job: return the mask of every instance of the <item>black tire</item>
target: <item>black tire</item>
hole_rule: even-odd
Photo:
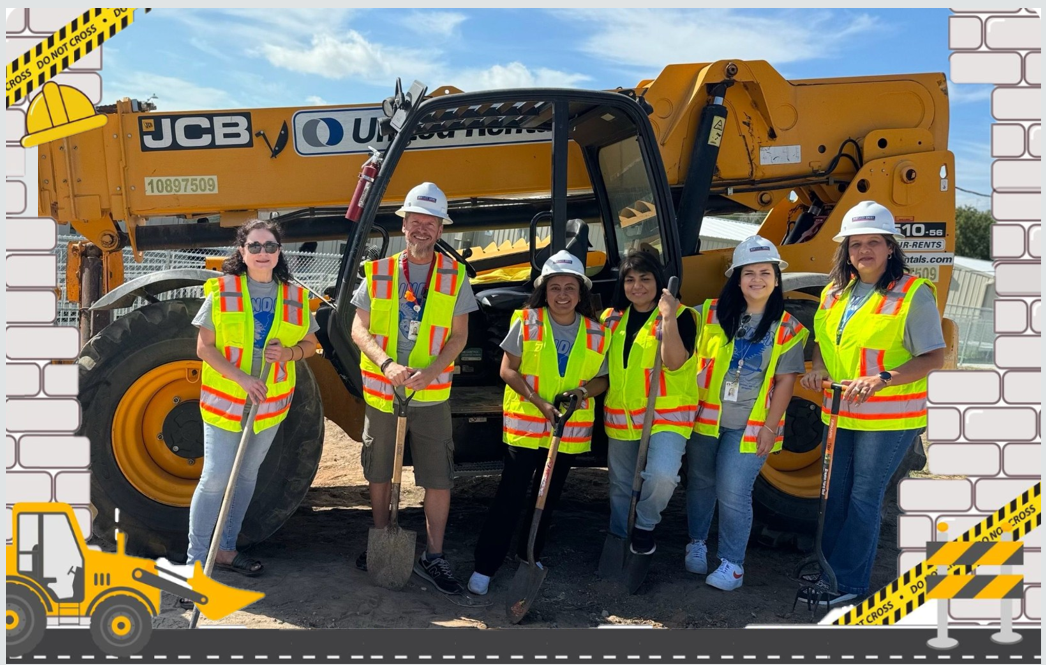
[[[754,524],[752,539],[768,547],[793,546],[805,551],[813,546],[813,537],[816,533],[819,499],[808,499],[791,495],[773,486],[761,474],[756,480],[753,490]],[[895,495],[897,484],[911,472],[922,469],[925,461],[921,437],[917,437],[893,475],[887,487],[882,510],[886,510],[890,497]]]
[[[202,301],[196,300],[173,300],[152,304],[130,313],[104,329],[86,344],[80,355],[80,400],[84,420],[78,433],[91,439],[92,501],[97,511],[93,534],[105,543],[114,543],[115,509],[120,511],[120,527],[127,535],[127,552],[151,558],[165,556],[174,561],[186,560],[189,508],[162,504],[142,494],[125,478],[115,459],[112,443],[113,418],[119,401],[138,378],[153,368],[172,362],[196,359],[197,330],[191,322]],[[291,516],[304,497],[318,469],[324,432],[323,408],[317,382],[305,363],[299,363],[296,391],[287,419],[282,423],[259,474],[256,490],[244,520],[237,546],[245,547],[270,537]],[[198,445],[202,447],[202,428]]]
[[[32,591],[21,585],[9,583],[6,586],[6,597],[7,631],[6,644],[8,658],[26,655],[38,645],[44,635],[46,624],[46,610],[39,597]]]
[[[119,657],[126,657],[137,653],[143,649],[150,639],[153,627],[151,616],[147,608],[139,599],[126,595],[117,595],[104,599],[92,612],[90,629],[93,641],[99,649],[108,655]]]

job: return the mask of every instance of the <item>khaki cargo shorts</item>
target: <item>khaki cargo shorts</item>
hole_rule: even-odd
[[[453,485],[453,445],[450,408],[447,402],[430,406],[408,407],[407,427],[415,484],[426,489],[451,489]],[[366,480],[371,483],[388,483],[392,479],[397,423],[396,416],[366,405],[361,460]]]

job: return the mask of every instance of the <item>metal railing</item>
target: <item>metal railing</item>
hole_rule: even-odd
[[[954,321],[959,329],[958,365],[994,365],[994,343],[996,335],[994,328],[994,308],[982,308],[948,304],[945,309],[944,316]]]
[[[144,252],[142,263],[136,263],[130,248],[124,249],[124,282],[158,271],[179,268],[203,268],[205,258],[230,255],[231,247],[208,248],[210,249],[162,250]],[[335,254],[286,251],[285,255],[293,278],[318,294],[335,284],[342,256]],[[78,324],[79,303],[67,301],[65,289],[59,299],[56,325],[74,326]],[[59,236],[56,250],[58,283],[64,286],[68,243],[83,240],[77,236]],[[160,296],[159,300],[166,300],[190,297],[203,298],[202,286],[173,290]],[[144,300],[139,298],[132,307],[112,311],[114,320],[145,304]]]

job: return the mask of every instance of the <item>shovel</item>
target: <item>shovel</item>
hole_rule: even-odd
[[[838,589],[835,573],[824,556],[822,546],[825,513],[829,492],[829,484],[842,392],[845,386],[825,380],[822,388],[832,390],[832,396],[829,428],[824,448],[822,467],[822,479],[814,553],[798,565],[795,570],[795,576],[799,584],[793,604],[792,612],[805,590],[807,594],[807,603],[810,610],[815,613],[822,600],[827,600],[830,594],[837,593]]]
[[[607,535],[600,558],[598,572],[600,577],[624,586],[630,594],[635,594],[646,577],[652,562],[652,555],[638,555],[631,552],[631,536],[635,525],[637,504],[641,496],[643,480],[642,473],[645,469],[655,411],[655,405],[662,369],[661,346],[662,340],[659,334],[650,384],[651,388],[648,394],[646,407],[632,487],[632,492],[625,539],[620,538],[611,533]],[[671,277],[668,286],[669,292],[675,295],[678,285],[678,277]]]
[[[534,552],[536,538],[546,499],[547,490],[552,474],[560,442],[566,423],[573,414],[578,405],[577,394],[570,394],[568,407],[556,420],[555,426],[539,488],[529,534],[527,550],[528,560],[520,564],[513,581],[506,604],[506,611],[509,621],[514,624],[519,623],[526,614],[536,598],[548,570],[537,565]],[[565,400],[565,395],[559,395],[554,402],[558,410],[560,403]]]
[[[212,575],[220,542],[220,535],[230,511],[240,468],[246,451],[247,445],[253,436],[253,425],[260,407],[260,403],[254,401],[246,419],[233,463],[225,492],[203,570],[203,575],[209,579]],[[196,629],[200,616],[200,610],[198,606],[194,606],[189,625],[190,629]],[[271,362],[264,360],[260,375],[263,379],[267,377]]]
[[[408,397],[394,387],[395,400],[394,404],[397,421],[396,439],[391,486],[391,505],[388,525],[384,528],[371,528],[368,535],[367,564],[368,573],[380,587],[397,590],[403,588],[410,578],[413,570],[417,536],[416,532],[403,530],[398,524],[398,512],[404,451],[407,425],[407,406],[416,393]]]

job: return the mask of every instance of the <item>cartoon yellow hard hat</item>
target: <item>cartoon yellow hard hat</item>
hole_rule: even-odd
[[[29,105],[26,120],[26,135],[20,140],[23,147],[28,148],[83,132],[102,127],[107,123],[107,116],[97,113],[85,94],[73,87],[48,81]]]

